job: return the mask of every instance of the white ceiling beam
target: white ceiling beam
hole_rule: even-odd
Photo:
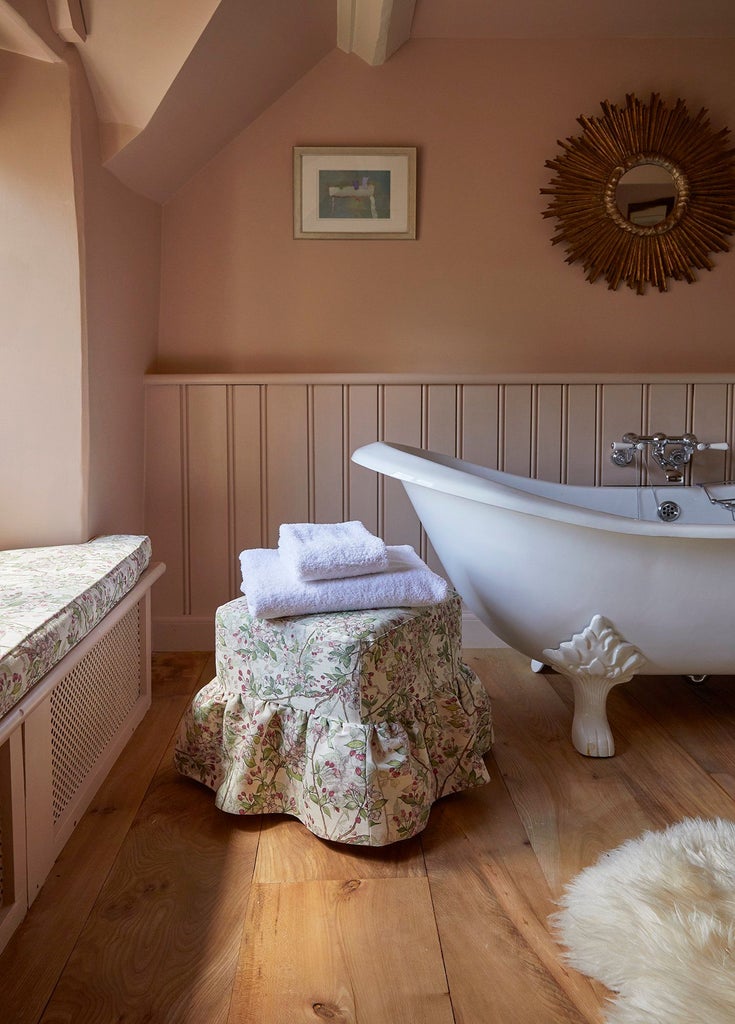
[[[47,5],[52,25],[57,34],[66,42],[71,43],[85,42],[87,36],[87,32],[84,15],[80,0],[47,0]]]
[[[47,62],[57,62],[59,58],[32,28],[7,0],[0,0],[0,50],[5,50]]]
[[[338,20],[337,46],[346,52],[353,52],[373,67],[381,65],[409,38],[416,0],[337,0]]]

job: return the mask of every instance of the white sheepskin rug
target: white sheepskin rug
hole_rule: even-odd
[[[618,994],[606,1019],[611,1024],[735,1024],[735,822],[720,820],[687,819],[660,832],[648,832],[600,858],[597,863],[581,872],[568,886],[551,921],[567,951],[568,962]]]

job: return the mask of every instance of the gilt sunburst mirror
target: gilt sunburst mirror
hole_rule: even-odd
[[[728,237],[735,229],[735,150],[729,144],[729,128],[712,129],[705,108],[692,117],[682,99],[670,107],[655,92],[645,104],[630,93],[622,107],[603,100],[602,116],[577,118],[583,133],[557,142],[563,153],[545,164],[556,173],[549,186],[540,192],[551,197],[543,216],[558,221],[552,243],[565,245],[567,263],[580,263],[590,283],[602,277],[613,291],[622,283],[643,295],[648,284],[667,292],[669,280],[696,281],[695,270],[712,269],[711,254],[729,251]]]

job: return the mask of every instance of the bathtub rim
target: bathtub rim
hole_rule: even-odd
[[[593,486],[588,487],[540,480],[540,485],[558,492],[559,499],[538,494],[517,484],[535,482],[533,478],[519,476],[479,465],[434,451],[386,441],[377,441],[356,448],[351,457],[354,463],[401,481],[405,485],[413,485],[454,495],[484,504],[573,525],[612,532],[657,537],[705,539],[735,539],[735,521],[731,518],[721,524],[713,524],[685,521],[667,522],[638,519],[630,516],[585,507],[561,498],[567,493],[571,499],[575,492],[598,490]],[[604,489],[631,492],[650,489],[667,497],[693,490],[692,486],[651,484],[645,485],[606,485]]]

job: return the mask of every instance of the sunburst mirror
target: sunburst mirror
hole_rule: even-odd
[[[540,191],[552,197],[542,216],[558,220],[552,244],[564,243],[569,263],[580,262],[590,283],[603,276],[613,291],[623,282],[642,295],[648,283],[666,292],[669,279],[695,281],[695,269],[712,269],[711,253],[729,251],[728,237],[735,229],[735,149],[729,147],[729,129],[712,130],[705,108],[692,118],[681,98],[671,108],[654,92],[647,104],[628,94],[624,108],[602,101],[603,117],[578,117],[583,133],[558,142],[563,154],[545,164],[556,173],[549,186]]]

